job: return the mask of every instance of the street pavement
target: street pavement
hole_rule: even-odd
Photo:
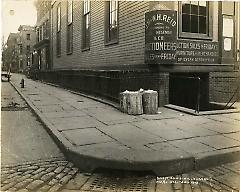
[[[116,169],[139,170],[151,170],[160,175],[176,174],[209,167],[228,162],[236,161],[240,159],[240,113],[235,113],[200,116],[194,116],[162,107],[156,115],[145,115],[135,116],[124,114],[117,109],[104,103],[92,99],[69,91],[58,87],[25,78],[18,74],[13,74],[11,82],[28,103],[49,130],[54,139],[63,150],[67,158],[83,169],[91,171],[99,167],[103,167]],[[20,89],[20,82],[23,77],[25,80],[25,87]]]
[[[165,177],[157,177],[148,172],[144,172],[106,171],[100,170],[94,173],[88,173],[84,172],[65,159],[57,147],[49,137],[45,131],[42,125],[30,111],[26,104],[8,83],[2,83],[2,113],[1,158],[2,162],[1,173],[1,191],[20,191],[24,192],[33,191],[51,191],[74,192],[78,191],[85,192],[106,192],[110,191],[137,192],[154,192],[166,192],[183,191],[192,192],[199,191],[203,192],[210,191],[240,191],[240,162],[226,164],[212,168],[180,175],[176,175]],[[9,116],[19,117],[9,119]],[[22,133],[17,129],[22,129]],[[16,112],[23,113],[20,115]]]
[[[25,101],[21,98],[15,89],[7,82],[2,82],[1,103],[1,152],[5,155],[1,155],[1,166],[25,162],[39,159],[39,160],[47,158],[59,157],[63,157],[63,155],[58,148],[49,135],[35,116],[29,108]]]

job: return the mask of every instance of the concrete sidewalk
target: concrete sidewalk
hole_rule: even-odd
[[[172,175],[218,165],[218,164],[240,160],[240,113],[234,113],[217,115],[199,116],[190,115],[165,108],[159,108],[159,113],[155,115],[149,115],[131,116],[123,113],[113,107],[98,101],[76,94],[64,89],[28,79],[24,77],[25,81],[25,88],[20,88],[20,81],[23,76],[18,74],[13,74],[11,81],[12,84],[26,101],[45,125],[48,131],[53,137],[65,154],[68,159],[84,170],[91,171],[97,168],[106,168],[130,170],[153,171],[158,175]]]

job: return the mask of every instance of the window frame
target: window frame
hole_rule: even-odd
[[[45,36],[46,34],[45,39],[49,39],[49,21],[48,18],[45,22],[45,28],[46,26],[45,31]]]
[[[67,37],[66,46],[66,51],[67,55],[69,55],[73,53],[73,2],[75,1],[71,0],[68,0],[67,3],[67,29],[66,33]],[[71,10],[71,17],[69,11],[70,10]],[[69,21],[69,15],[71,19]],[[68,8],[70,7],[70,9]]]
[[[85,51],[90,50],[90,38],[91,22],[91,1],[89,0],[84,0],[82,5],[83,9],[82,14],[83,15],[82,18],[82,51]],[[86,26],[86,22],[88,18],[89,27],[88,25],[88,31],[85,29],[87,29]],[[85,12],[85,6],[87,3],[87,12]],[[86,38],[87,36],[88,34],[88,39]]]
[[[105,45],[107,45],[118,44],[119,42],[119,1],[117,0],[109,0],[111,1],[106,1],[105,4]],[[110,33],[110,17],[112,16],[110,16],[113,11],[110,10],[110,2],[114,2],[112,1],[117,2],[117,6],[115,10],[116,11],[117,11],[116,17],[117,19],[117,26],[116,30],[117,30],[116,34],[116,38],[112,39],[111,40]]]
[[[39,28],[39,41],[42,41],[43,39],[43,35],[42,24]]]
[[[23,45],[21,44],[19,44],[19,54],[22,55],[23,53]]]
[[[73,25],[72,23],[68,25],[67,26],[67,42],[66,40],[67,45],[66,48],[67,48],[66,52],[67,50],[67,55],[72,54],[73,52]]]
[[[41,32],[42,30],[41,35],[41,40],[44,40],[44,24],[42,24],[41,27]]]
[[[43,41],[45,39],[46,35],[46,30],[45,21],[42,25],[43,29],[43,34],[42,32],[43,36]]]
[[[31,50],[31,48],[29,44],[28,46],[27,44],[26,49],[27,54],[29,54]]]
[[[27,66],[30,66],[30,61],[31,63],[30,57],[31,56],[27,56]]]
[[[59,3],[57,7],[57,32],[60,32],[61,30],[61,3]]]
[[[26,38],[28,39],[26,40],[31,40],[30,33],[28,33]]]
[[[37,27],[37,42],[40,42],[40,29],[41,28]]]
[[[19,62],[20,62],[20,69],[24,68],[23,67],[23,60],[21,58]]]
[[[184,32],[182,30],[182,2],[178,2],[178,8],[179,12],[178,17],[179,15],[178,33],[178,37],[180,38],[195,39],[212,40],[213,38],[213,13],[212,2],[206,1],[207,5],[207,17],[206,22],[207,20],[206,29],[207,33],[205,34],[198,33]]]
[[[73,0],[67,0],[67,23],[68,25],[72,23],[73,21]],[[71,15],[69,11],[70,10],[71,10]],[[69,18],[71,18],[70,22],[69,19]],[[68,16],[72,15],[71,16],[71,17]],[[70,9],[68,8],[70,7]]]
[[[56,25],[57,23],[56,36],[56,53],[57,57],[60,57],[61,55],[61,3],[59,3],[57,7],[57,20]]]

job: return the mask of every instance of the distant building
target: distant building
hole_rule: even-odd
[[[169,103],[186,107],[195,108],[198,103],[202,109],[207,108],[209,101],[228,102],[232,96],[236,100],[240,93],[236,91],[239,84],[240,42],[240,3],[228,1],[185,1],[181,2],[173,1],[79,1],[67,0],[69,1],[52,0],[50,14],[49,14],[49,4],[43,9],[42,3],[47,3],[39,0],[37,8],[39,17],[38,26],[50,17],[51,32],[50,37],[50,54],[51,65],[41,63],[39,77],[74,89],[98,95],[117,101],[120,92],[125,90],[152,89],[157,90],[159,95],[159,105],[161,106]],[[49,45],[43,38],[36,47]]]
[[[35,44],[36,40],[36,36],[35,27],[27,25],[20,25],[18,29],[19,33],[18,34],[17,42],[18,58],[18,70],[21,72],[25,71],[28,67],[30,67],[32,63],[32,59],[33,45]]]
[[[7,41],[2,53],[3,69],[4,70],[8,70],[10,69],[12,71],[18,71],[18,61],[17,63],[18,58],[17,47],[17,43],[18,33],[10,33],[8,37]]]
[[[51,5],[51,1],[47,0],[36,0],[35,2],[35,6],[37,10],[37,14],[36,33],[36,43],[34,46],[35,51],[36,54],[34,55],[37,63],[37,68],[41,70],[47,70],[51,68],[50,53],[50,15]]]

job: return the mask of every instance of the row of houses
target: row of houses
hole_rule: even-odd
[[[16,72],[22,72],[28,68],[33,64],[32,57],[33,59],[32,55],[34,50],[33,46],[35,45],[36,41],[36,36],[35,27],[27,25],[20,25],[18,29],[19,33],[10,33],[7,40],[6,45],[4,45],[3,50],[3,63],[6,70],[11,67],[11,71]]]
[[[38,69],[38,78],[76,90],[104,97],[116,101],[120,92],[126,90],[153,89],[158,91],[159,99],[159,105],[162,106],[169,103],[186,107],[195,108],[197,102],[202,110],[209,108],[210,101],[227,103],[231,98],[238,99],[239,95],[240,31],[240,3],[232,1],[123,1],[88,1],[35,0],[37,12],[36,35],[36,42],[34,46],[33,63]]]

